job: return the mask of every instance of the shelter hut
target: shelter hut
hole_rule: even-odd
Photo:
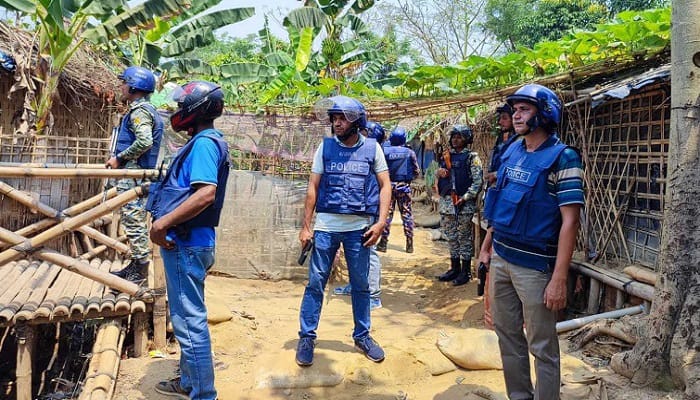
[[[38,397],[49,385],[43,378],[55,366],[56,356],[60,356],[59,341],[74,339],[79,336],[62,331],[63,323],[98,318],[89,346],[97,335],[95,348],[73,349],[78,354],[98,354],[93,360],[102,360],[88,372],[91,376],[82,392],[91,393],[93,389],[105,394],[110,391],[121,348],[113,355],[102,353],[102,346],[114,347],[123,343],[124,330],[121,326],[124,317],[133,317],[133,323],[141,327],[136,338],[140,350],[146,346],[146,312],[152,310],[153,291],[109,275],[110,269],[120,269],[123,256],[128,250],[123,238],[117,238],[117,220],[111,212],[144,192],[141,188],[117,197],[115,190],[105,190],[105,178],[126,176],[124,170],[105,170],[103,165],[108,156],[111,132],[116,120],[116,76],[97,55],[83,48],[78,50],[62,74],[52,110],[51,127],[40,134],[28,133],[28,121],[32,120],[31,101],[40,86],[34,73],[39,63],[33,35],[0,22],[0,51],[14,59],[17,68],[0,71],[0,87],[7,95],[0,98],[0,267],[0,357],[6,358],[0,364],[0,392],[24,400]],[[164,298],[156,308],[160,307],[163,343],[165,339]],[[157,276],[150,287],[163,287]],[[56,333],[41,341],[47,331]],[[71,391],[82,386],[73,381]],[[16,357],[11,354],[16,346]]]

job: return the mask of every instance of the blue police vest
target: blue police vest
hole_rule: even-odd
[[[152,129],[153,143],[150,149],[143,153],[137,160],[138,165],[142,168],[149,169],[155,168],[160,148],[160,144],[164,128],[164,124],[158,112],[152,104],[145,102],[138,106],[149,112],[153,116],[154,125]],[[122,117],[117,138],[115,153],[117,155],[125,150],[136,140],[136,136],[129,128],[130,115],[133,110],[131,110]]]
[[[411,182],[414,178],[414,173],[411,156],[411,150],[402,146],[389,146],[384,148],[384,152],[386,161],[387,162],[391,181],[394,182]]]
[[[450,153],[450,157],[452,168],[448,177],[438,179],[438,191],[441,196],[449,195],[452,188],[451,183],[451,174],[455,173],[455,183],[457,195],[462,196],[465,194],[473,182],[471,174],[471,152],[463,152],[459,153]],[[441,161],[441,167],[446,169],[446,164]]]
[[[321,177],[316,207],[317,212],[341,214],[372,215],[378,215],[379,209],[379,186],[373,169],[376,150],[376,139],[366,138],[362,146],[350,148],[341,146],[334,138],[324,138],[323,149],[324,172]]]
[[[553,145],[534,152],[528,153],[522,144],[510,145],[502,157],[496,185],[488,191],[486,196],[484,214],[493,228],[495,239],[501,238],[506,241],[541,250],[544,254],[552,251],[557,243],[561,224],[561,215],[556,196],[552,196],[547,187],[547,180],[551,169],[567,146],[558,141]],[[526,260],[507,260],[516,264],[527,265]]]
[[[195,191],[192,187],[182,188],[178,183],[178,175],[184,162],[196,141],[207,138],[215,142],[219,150],[219,155],[217,179],[217,187],[214,202],[198,215],[174,228],[178,234],[187,234],[192,227],[213,227],[218,226],[223,205],[230,166],[228,146],[225,140],[215,134],[203,132],[198,134],[188,141],[178,152],[171,162],[170,166],[162,182],[152,183],[146,209],[152,213],[154,221],[172,211],[185,201]]]

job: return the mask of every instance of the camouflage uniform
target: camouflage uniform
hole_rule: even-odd
[[[130,244],[131,252],[131,259],[144,262],[150,254],[150,245],[147,218],[147,214],[145,210],[146,198],[142,196],[122,206],[121,211],[121,222]],[[129,125],[130,130],[135,134],[136,140],[125,150],[118,155],[120,159],[127,160],[123,167],[127,169],[141,169],[136,160],[145,152],[150,149],[153,143],[153,138],[152,134],[154,123],[152,115],[140,106],[146,99],[142,98],[131,103],[130,108],[132,110]],[[117,193],[122,193],[140,185],[142,181],[137,179],[129,178],[118,180],[116,184]]]
[[[472,258],[473,250],[473,228],[472,220],[473,216],[476,211],[476,199],[483,181],[483,173],[481,160],[476,152],[471,152],[471,170],[472,183],[464,196],[468,199],[463,203],[456,219],[454,213],[454,208],[450,194],[441,197],[438,205],[438,209],[441,215],[441,225],[443,232],[448,239],[451,259],[458,258],[464,260],[468,260]],[[461,151],[464,152],[469,152],[468,148]]]
[[[410,190],[410,186],[408,184],[400,182],[398,183],[392,182],[392,200],[391,198],[389,213],[387,219],[385,228],[382,234],[382,237],[388,238],[395,208],[397,205],[401,215],[401,221],[402,219],[404,233],[407,238],[413,238],[414,222],[412,211],[412,202]]]

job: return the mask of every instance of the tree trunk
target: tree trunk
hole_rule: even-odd
[[[630,378],[634,384],[653,384],[661,388],[670,388],[670,384],[684,389],[686,398],[693,399],[700,398],[700,363],[696,359],[700,345],[700,220],[698,202],[700,195],[700,66],[693,65],[693,56],[700,53],[700,0],[690,0],[682,2],[674,2],[672,13],[672,105],[666,196],[659,263],[659,277],[650,314],[646,320],[649,334],[643,336],[632,350],[614,356],[610,365],[615,371]]]

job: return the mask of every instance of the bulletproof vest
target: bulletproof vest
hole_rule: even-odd
[[[137,160],[138,165],[142,168],[147,169],[151,169],[155,168],[160,148],[160,144],[164,128],[164,124],[159,114],[153,105],[144,101],[137,108],[142,108],[151,114],[154,122],[152,130],[153,143],[150,149],[143,153]],[[117,155],[128,148],[136,140],[136,136],[129,128],[130,115],[136,108],[134,108],[122,117],[118,133],[115,151]]]
[[[451,177],[453,173],[455,177],[455,184],[457,195],[462,196],[464,195],[472,184],[471,165],[472,157],[471,152],[462,152],[458,153],[450,153],[450,157],[452,168],[449,175],[447,177],[438,179],[438,190],[440,195],[443,196],[450,194],[452,188],[451,183]],[[441,161],[441,167],[446,168],[446,164]]]
[[[484,214],[494,229],[494,234],[504,237],[510,241],[523,244],[544,250],[550,245],[557,244],[561,222],[561,216],[556,196],[551,195],[547,186],[547,180],[551,169],[567,146],[559,142],[536,152],[526,152],[525,146],[517,143],[509,146],[502,158],[502,163],[499,169],[496,185],[486,193]]]
[[[411,150],[402,146],[389,146],[384,148],[384,152],[389,171],[391,182],[411,182],[414,178],[414,174],[411,156]]]
[[[218,226],[223,205],[230,166],[228,146],[225,140],[211,130],[207,130],[199,133],[191,139],[180,149],[171,162],[170,166],[162,182],[152,184],[147,204],[146,209],[151,212],[155,220],[167,214],[176,208],[195,192],[193,187],[182,188],[178,183],[178,176],[185,160],[191,151],[196,140],[214,140],[219,150],[219,157],[217,171],[217,187],[214,202],[202,212],[193,218],[176,227],[178,234],[187,233],[192,227],[213,227]]]
[[[373,167],[376,151],[376,139],[366,138],[362,146],[350,148],[341,146],[334,138],[324,138],[323,149],[324,172],[321,177],[316,208],[317,212],[341,214],[372,215],[378,215],[379,209],[379,187]]]

